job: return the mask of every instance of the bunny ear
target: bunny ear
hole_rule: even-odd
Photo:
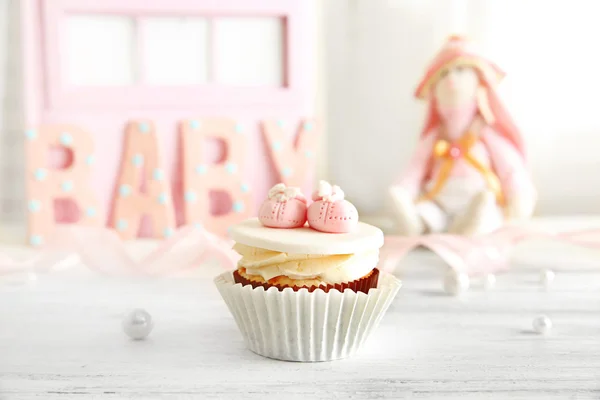
[[[271,198],[275,197],[276,195],[284,192],[286,188],[286,185],[282,183],[280,183],[275,185],[269,190],[268,195],[268,197]]]

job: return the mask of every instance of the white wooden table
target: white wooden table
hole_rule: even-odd
[[[430,253],[419,251],[411,254],[401,265],[398,272],[405,284],[382,322],[358,355],[350,359],[325,363],[291,363],[266,359],[247,351],[234,323],[211,281],[220,270],[209,265],[195,277],[140,281],[100,277],[80,267],[37,277],[37,281],[25,285],[12,281],[0,281],[0,400],[53,399],[359,399],[442,398],[479,399],[600,399],[600,252],[549,243],[532,243],[516,250],[512,271],[499,276],[495,290],[486,292],[474,281],[470,292],[459,298],[448,297],[441,289],[441,263]],[[130,341],[121,330],[121,316],[134,307],[146,308],[155,319],[156,327],[147,341]],[[555,326],[547,337],[531,333],[531,319],[542,314],[548,315]],[[557,274],[550,292],[541,290],[537,279],[542,268],[552,268]]]

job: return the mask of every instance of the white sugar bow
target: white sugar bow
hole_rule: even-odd
[[[343,200],[345,195],[341,188],[336,185],[331,185],[329,182],[321,180],[319,183],[317,195],[325,201],[329,202],[333,202],[339,200]]]
[[[289,200],[297,197],[301,195],[300,189],[296,187],[286,187],[286,184],[280,183],[274,186],[269,190],[268,195],[269,199],[274,199],[280,202],[285,202]]]

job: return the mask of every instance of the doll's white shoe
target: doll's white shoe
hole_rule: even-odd
[[[409,236],[417,236],[423,233],[425,226],[420,216],[419,216],[413,200],[407,190],[399,186],[392,186],[388,190],[391,198],[392,208],[394,214],[396,218],[397,226],[397,230],[400,235]]]
[[[510,220],[522,220],[530,218],[533,215],[537,201],[537,192],[532,187],[529,191],[524,190],[520,193],[511,196],[506,206],[506,217]]]
[[[503,221],[502,215],[497,205],[494,193],[490,191],[482,191],[474,197],[464,213],[456,216],[450,225],[448,233],[470,236],[489,233],[497,229],[502,225]]]

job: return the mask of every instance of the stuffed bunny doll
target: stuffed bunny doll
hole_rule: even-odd
[[[425,125],[416,149],[406,171],[389,190],[400,233],[409,236],[427,233],[446,232],[465,235],[488,233],[500,227],[506,219],[525,218],[532,216],[537,197],[527,165],[523,141],[520,133],[500,101],[495,87],[505,74],[494,64],[475,53],[464,38],[452,36],[434,59],[417,89],[416,98],[428,100],[429,108]]]

